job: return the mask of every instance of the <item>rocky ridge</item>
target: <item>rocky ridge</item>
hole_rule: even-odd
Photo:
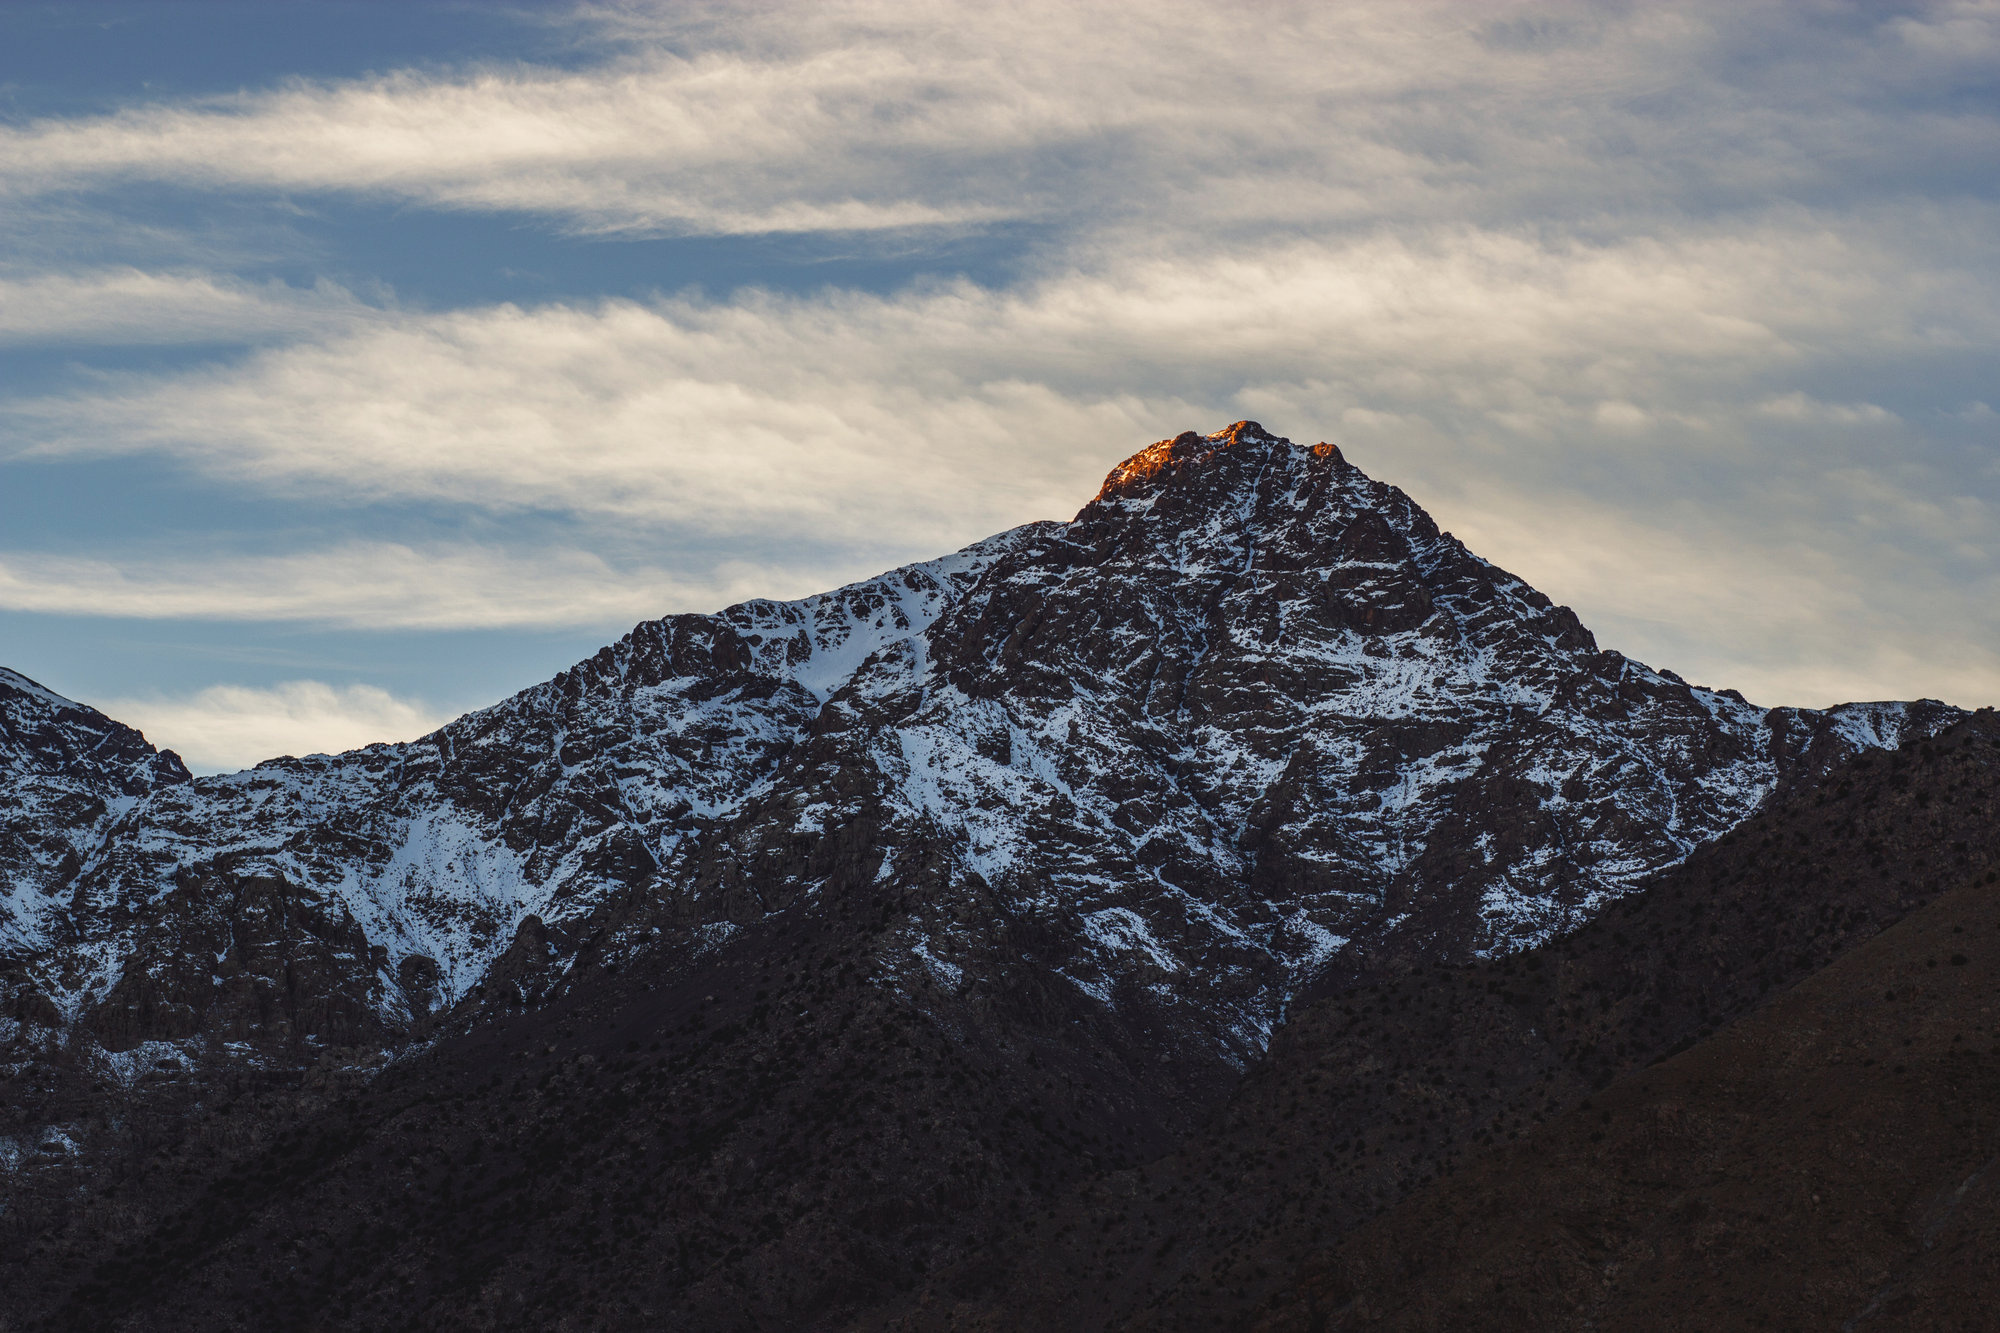
[[[10,880],[9,895],[65,899],[74,939],[56,940],[34,910],[11,911],[17,974],[108,1046],[181,1038],[203,1028],[203,987],[226,982],[239,902],[277,896],[342,967],[343,1000],[321,1020],[284,1014],[284,1033],[337,1039],[401,1033],[468,994],[528,918],[567,931],[637,885],[671,905],[680,950],[784,908],[825,876],[807,847],[858,818],[879,824],[882,876],[919,829],[949,837],[963,867],[1049,944],[1060,973],[1105,1004],[1122,988],[1196,1012],[1222,1052],[1256,1051],[1296,986],[1338,955],[1420,928],[1422,950],[1451,957],[1503,952],[1541,940],[1743,818],[1807,755],[1819,762],[1932,725],[1943,709],[1765,710],[1602,651],[1570,612],[1465,550],[1398,490],[1364,476],[1328,444],[1304,449],[1244,422],[1214,436],[1182,435],[1134,455],[1071,524],[1037,524],[822,597],[653,621],[556,679],[409,744],[271,762],[240,774],[189,782],[163,757],[91,822],[65,819],[82,854]],[[196,937],[226,967],[182,984],[156,976],[162,953],[194,954]],[[951,976],[954,942],[945,930],[911,942],[912,963]]]

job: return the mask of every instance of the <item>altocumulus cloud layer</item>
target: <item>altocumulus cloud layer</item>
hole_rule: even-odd
[[[1153,437],[1251,415],[1287,435],[1337,440],[1363,467],[1410,490],[1474,547],[1573,604],[1608,644],[1768,703],[1927,694],[1980,704],[2000,693],[1993,553],[2000,244],[2000,4],[1428,5],[1156,6],[1139,26],[1122,10],[1064,6],[587,7],[559,19],[577,44],[562,64],[433,68],[17,123],[0,131],[0,200],[33,257],[0,274],[0,343],[232,346],[0,398],[13,468],[139,458],[248,494],[362,515],[413,503],[455,517],[418,541],[336,534],[254,553],[185,541],[171,551],[0,549],[0,607],[31,611],[392,626],[606,625],[757,593],[797,594],[1076,506],[1111,462]],[[121,218],[149,188],[247,200],[360,199],[449,218],[494,215],[587,245],[609,238],[822,235],[904,266],[888,287],[620,293],[439,307],[336,283],[274,284],[231,269],[226,248],[162,238],[156,259],[47,246],[51,216]],[[308,710],[238,699],[286,747],[342,708],[388,727],[380,699],[329,692]],[[1006,268],[969,273],[948,258],[972,236],[1027,236]]]

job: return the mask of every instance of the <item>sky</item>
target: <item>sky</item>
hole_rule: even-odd
[[[1249,418],[1299,441],[1333,440],[1369,474],[1401,486],[1473,549],[1575,608],[1605,646],[1767,705],[1929,696],[1972,707],[2000,701],[2000,0],[1757,3],[934,3],[481,5],[286,1],[15,4],[0,5],[0,663],[140,727],[202,772],[415,734],[547,677],[652,616],[815,592],[1081,506],[1113,464],[1153,440]]]

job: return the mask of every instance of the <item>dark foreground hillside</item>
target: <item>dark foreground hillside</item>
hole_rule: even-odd
[[[1310,1260],[1303,1276],[1255,1326],[1270,1333],[1328,1330],[1716,1330],[1742,1328],[1992,1330],[2000,1309],[2000,889],[1984,878],[1951,891],[1713,1039],[1613,1086],[1506,1149],[1482,1159]]]

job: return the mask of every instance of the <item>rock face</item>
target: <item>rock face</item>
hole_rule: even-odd
[[[60,934],[61,893],[76,879],[85,861],[97,855],[108,827],[146,795],[191,780],[178,755],[154,749],[139,732],[58,695],[11,670],[0,668],[0,959]]]
[[[154,762],[179,782],[154,781],[147,798],[105,796],[88,806],[85,779],[66,779],[84,815],[65,835],[81,854],[16,877],[9,903],[61,897],[65,918],[15,910],[9,982],[89,1030],[108,1051],[218,1031],[269,1059],[307,1059],[313,1046],[392,1041],[423,1030],[429,1016],[464,997],[501,955],[519,973],[518,933],[556,941],[555,974],[574,962],[564,932],[638,885],[686,892],[660,875],[718,830],[738,828],[818,724],[824,701],[882,647],[918,636],[1009,534],[961,553],[798,603],[751,602],[715,616],[683,616],[650,623],[556,679],[412,743],[268,762],[241,774],[191,780],[170,754]],[[777,883],[723,876],[702,904],[718,923],[753,918],[782,901]],[[531,989],[547,980],[547,950],[527,972]],[[46,695],[79,718],[96,714]]]
[[[901,970],[956,989],[1024,956],[1196,1062],[1242,1063],[1312,979],[1402,957],[1459,958],[1505,952],[1542,940],[1746,817],[1790,772],[1938,725],[1941,706],[1853,705],[1832,712],[1766,711],[1600,650],[1571,612],[1465,550],[1397,489],[1366,477],[1328,444],[1302,448],[1248,423],[1153,444],[1119,467],[1073,522],[1036,524],[824,596],[651,622],[552,681],[407,744],[270,762],[242,774],[196,780],[129,730],[10,676],[10,779],[34,801],[9,826],[5,865],[12,1007],[82,1026],[108,1052],[217,1035],[276,1060],[421,1033],[452,1005],[540,1001],[587,953],[595,966],[649,954],[686,959],[847,877],[896,883],[943,846],[953,887],[918,905]]]

